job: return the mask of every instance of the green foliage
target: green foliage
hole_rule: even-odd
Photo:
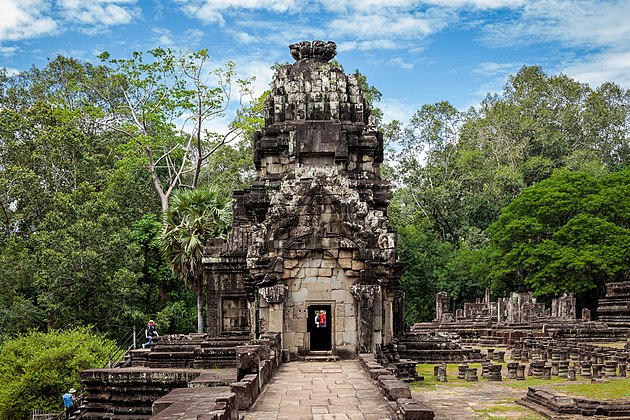
[[[41,291],[40,304],[44,309],[49,323],[58,328],[67,325],[83,325],[104,321],[118,325],[125,325],[125,311],[142,297],[136,280],[140,265],[139,253],[130,240],[129,230],[122,227],[116,204],[108,200],[91,186],[82,185],[71,194],[55,194],[53,208],[47,214],[35,238],[39,265],[37,283]]]
[[[25,332],[34,327],[42,325],[43,315],[41,308],[37,304],[38,291],[33,281],[37,268],[36,261],[29,249],[27,240],[14,236],[2,242],[3,246],[0,250],[0,320],[0,343],[3,336],[11,335],[21,332]]]
[[[159,326],[159,330],[161,334],[177,334],[188,333],[196,331],[197,313],[193,305],[186,304],[186,302],[180,301],[175,301],[173,302],[169,302],[155,317],[156,321]]]
[[[135,51],[129,59],[114,59],[107,53],[100,54],[100,58],[105,64],[105,73],[110,85],[110,95],[99,94],[101,100],[94,105],[102,111],[96,114],[95,122],[124,135],[126,142],[125,157],[134,161],[144,156],[145,172],[150,175],[151,183],[160,200],[162,211],[166,210],[170,194],[176,188],[186,186],[197,188],[202,172],[202,168],[213,154],[244,132],[254,122],[247,123],[249,112],[242,109],[240,116],[227,133],[220,134],[208,132],[202,128],[212,119],[223,116],[230,103],[234,86],[242,98],[251,96],[250,79],[236,79],[235,62],[228,61],[224,66],[209,71],[205,68],[210,57],[207,50],[191,51],[176,53],[168,49],[156,48],[145,53]],[[90,88],[99,93],[101,86],[92,84]]]
[[[447,102],[423,105],[405,127],[396,121],[385,127],[389,151],[396,163],[384,168],[384,174],[393,179],[398,187],[391,206],[417,216],[400,219],[396,229],[403,232],[414,223],[418,231],[425,231],[427,222],[437,238],[421,234],[415,243],[400,243],[400,248],[427,250],[423,255],[443,259],[444,264],[435,264],[421,275],[409,275],[407,288],[430,291],[428,297],[413,297],[423,302],[420,306],[429,307],[435,288],[448,291],[456,305],[461,304],[465,291],[475,293],[491,283],[495,294],[536,286],[540,297],[571,290],[585,295],[589,289],[595,301],[603,282],[623,277],[619,250],[624,246],[623,237],[609,221],[618,226],[619,214],[625,212],[623,205],[617,205],[603,221],[586,218],[577,219],[557,234],[563,238],[549,238],[537,245],[537,254],[523,254],[528,245],[520,243],[516,236],[505,241],[514,244],[511,253],[505,257],[521,261],[522,266],[494,267],[493,279],[500,277],[501,281],[490,282],[486,274],[491,260],[488,251],[488,227],[498,219],[502,209],[516,199],[526,187],[540,184],[558,170],[563,168],[604,180],[609,173],[616,173],[628,165],[630,156],[630,93],[611,82],[594,89],[562,75],[546,75],[539,66],[523,68],[509,79],[501,94],[488,95],[479,107],[462,112]],[[561,217],[559,209],[575,198],[568,191],[565,198],[561,193],[540,204],[532,198],[533,203],[511,227],[516,232],[545,233],[546,225],[534,215],[546,212],[548,217]],[[601,230],[613,240],[622,241],[605,249],[569,247],[565,245],[591,229]],[[543,267],[564,278],[548,283],[551,273],[544,271]],[[428,311],[415,312],[423,319],[431,319]],[[533,271],[540,275],[537,281],[529,273]],[[560,264],[565,268],[563,272],[552,264]],[[595,265],[603,269],[605,263],[606,270],[592,270]]]
[[[630,258],[630,221],[628,209],[630,205],[630,169],[597,178],[589,174],[562,170],[557,171],[548,179],[526,189],[503,210],[498,220],[489,229],[492,244],[489,250],[491,261],[491,275],[498,289],[512,288],[533,290],[538,297],[553,297],[565,292],[584,296],[602,289],[605,282],[627,280],[629,276],[628,262]]]
[[[203,254],[206,241],[211,238],[225,237],[230,227],[231,219],[231,200],[217,190],[210,188],[199,188],[192,190],[178,190],[173,195],[168,209],[164,214],[164,228],[161,238],[163,246],[163,252],[174,275],[181,279],[197,293],[197,307],[198,333],[203,332]]]
[[[49,333],[33,331],[8,340],[0,345],[0,409],[0,418],[14,419],[21,418],[30,418],[31,412],[35,408],[53,411],[62,411],[61,395],[71,387],[79,389],[78,372],[90,368],[100,368],[106,365],[108,356],[117,350],[116,344],[96,333],[88,327],[82,327],[69,330],[54,330]]]

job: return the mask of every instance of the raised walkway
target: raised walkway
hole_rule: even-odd
[[[254,405],[244,413],[244,420],[258,420],[281,419],[302,420],[311,419],[315,420],[332,419],[377,420],[396,419],[397,417],[387,401],[370,378],[362,370],[357,360],[331,362],[294,362],[283,364],[271,381],[264,389]]]

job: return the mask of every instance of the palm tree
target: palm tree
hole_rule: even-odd
[[[203,308],[203,266],[202,261],[205,242],[208,238],[219,237],[225,237],[230,227],[231,200],[212,188],[199,188],[191,190],[178,190],[171,196],[169,208],[163,213],[164,229],[161,236],[165,256],[174,275],[180,278],[192,289],[197,292],[197,302],[198,332],[202,333],[204,329]]]

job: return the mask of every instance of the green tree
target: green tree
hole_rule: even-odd
[[[399,245],[421,249],[432,249],[436,256],[446,255],[444,265],[434,265],[431,274],[425,273],[424,277],[436,282],[433,287],[449,291],[455,302],[461,302],[467,291],[482,290],[488,283],[484,274],[487,261],[488,227],[497,220],[502,209],[518,196],[523,189],[547,179],[559,168],[565,168],[599,177],[628,165],[630,141],[630,93],[611,82],[594,89],[575,81],[564,75],[547,75],[537,66],[526,67],[509,78],[502,93],[487,96],[480,106],[461,112],[446,101],[422,107],[405,127],[396,122],[385,127],[394,163],[386,167],[384,173],[396,182],[393,206],[405,209],[406,214],[423,216],[434,231],[438,242],[431,236],[416,235],[417,243]],[[419,217],[401,218],[401,225],[422,223],[416,230],[421,231],[426,227]],[[508,291],[511,284],[516,288],[525,287],[523,282],[505,278],[501,291]],[[419,276],[414,278],[420,290],[427,290]],[[438,247],[440,242],[451,246]]]
[[[92,114],[97,122],[123,135],[128,141],[126,151],[132,160],[143,154],[153,186],[159,197],[163,211],[167,210],[169,197],[175,188],[184,186],[196,188],[204,165],[210,157],[223,146],[238,138],[241,126],[233,125],[225,134],[208,133],[204,128],[211,119],[224,115],[232,99],[232,90],[235,85],[241,96],[250,95],[249,80],[235,79],[235,63],[229,62],[223,67],[207,72],[205,67],[209,58],[207,50],[189,51],[177,54],[169,49],[156,48],[145,54],[135,51],[130,59],[112,59],[107,52],[99,56],[106,64],[107,81],[115,88],[103,93],[98,86],[92,85],[101,98]]]
[[[492,242],[489,250],[491,275],[497,289],[508,290],[531,289],[538,297],[552,297],[564,293],[573,293],[583,297],[590,294],[596,296],[607,281],[624,281],[630,279],[630,221],[628,209],[630,205],[630,170],[626,169],[599,178],[586,173],[558,170],[548,179],[526,189],[503,210],[499,218],[489,229]]]
[[[197,293],[197,318],[198,332],[204,332],[203,307],[203,250],[207,239],[225,236],[229,228],[231,211],[231,200],[214,189],[210,188],[198,188],[193,190],[179,190],[171,196],[170,205],[164,215],[164,229],[162,235],[163,249],[171,269],[175,275],[181,279]]]
[[[129,327],[138,321],[134,310],[143,297],[137,281],[141,267],[140,252],[131,240],[129,231],[118,216],[119,210],[118,206],[88,184],[83,184],[70,194],[55,193],[53,207],[46,215],[34,239],[38,268],[36,279],[40,294],[38,303],[45,310],[47,321],[56,328],[72,325],[102,324],[100,328],[112,330],[124,326]]]
[[[101,368],[105,366],[109,356],[118,350],[116,344],[87,327],[82,327],[69,330],[55,330],[48,333],[33,331],[8,340],[0,345],[0,410],[0,419],[23,419],[30,418],[33,408],[60,412],[62,408],[61,395],[71,387],[79,388],[78,372],[90,368]]]

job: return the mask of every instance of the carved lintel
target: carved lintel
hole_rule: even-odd
[[[275,285],[267,287],[260,288],[259,291],[262,297],[269,303],[279,303],[283,302],[287,294],[288,288],[286,285],[280,284]]]
[[[381,290],[381,286],[377,285],[351,285],[350,288],[352,294],[357,301],[366,301],[370,307],[371,307],[375,299],[380,296]]]

